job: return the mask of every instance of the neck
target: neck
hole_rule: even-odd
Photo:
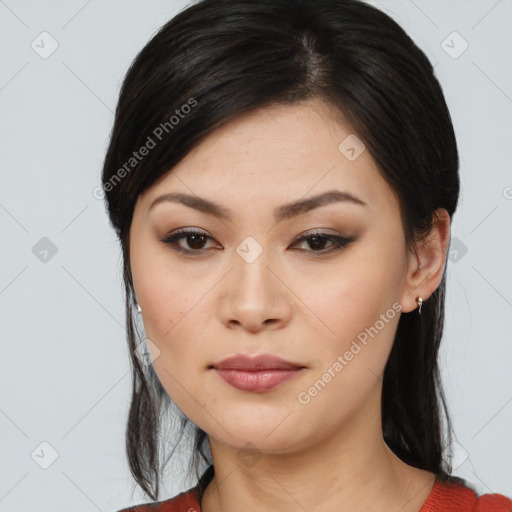
[[[378,388],[358,414],[340,429],[316,443],[301,449],[272,454],[255,452],[252,459],[239,456],[240,450],[218,442],[210,437],[210,445],[215,474],[204,494],[201,508],[202,512],[238,512],[242,503],[244,510],[262,512],[279,510],[283,512],[335,512],[369,512],[385,510],[399,510],[403,512],[419,512],[434,484],[434,474],[407,465],[392,452],[383,440],[380,416],[374,414],[376,405],[380,411],[380,393]]]

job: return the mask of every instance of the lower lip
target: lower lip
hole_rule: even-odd
[[[303,368],[295,369],[271,369],[255,371],[247,371],[223,369],[215,369],[218,375],[222,378],[229,384],[241,390],[256,392],[264,392],[275,388],[300,373]]]

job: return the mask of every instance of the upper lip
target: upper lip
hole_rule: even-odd
[[[243,354],[237,354],[212,365],[215,369],[233,369],[238,370],[253,371],[271,369],[293,369],[304,368],[304,366],[300,364],[291,362],[270,354],[262,354],[254,357]]]

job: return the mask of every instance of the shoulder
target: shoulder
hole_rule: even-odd
[[[476,506],[474,512],[512,512],[512,500],[505,496],[501,494],[485,494],[478,498]]]
[[[479,497],[473,488],[467,484],[459,483],[443,482],[437,480],[427,500],[419,512],[512,512],[512,500],[501,494],[485,494]]]
[[[200,509],[198,499],[197,487],[193,487],[167,500],[137,505],[117,511],[119,512],[200,512]]]

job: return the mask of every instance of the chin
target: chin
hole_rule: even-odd
[[[206,429],[210,436],[216,439],[221,443],[230,446],[235,449],[240,450],[259,451],[271,454],[283,454],[288,453],[300,448],[300,446],[307,443],[306,439],[302,439],[298,427],[295,423],[290,421],[292,415],[283,421],[288,415],[289,411],[286,411],[279,421],[271,421],[267,418],[260,418],[253,414],[248,417],[248,421],[240,421],[240,415],[237,419],[229,420],[226,418],[219,422],[222,425],[228,425],[225,431],[216,423],[209,425],[214,428],[208,431],[208,426]],[[307,438],[307,433],[303,433]]]

